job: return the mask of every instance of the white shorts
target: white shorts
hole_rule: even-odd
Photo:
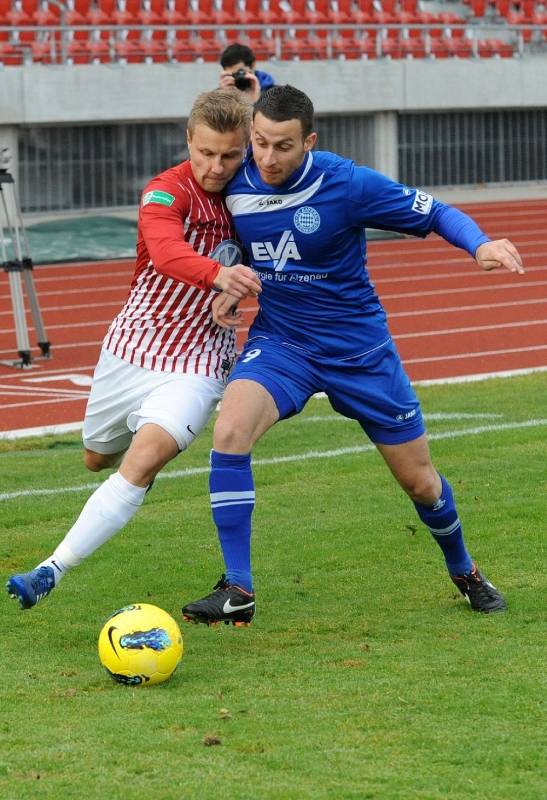
[[[222,380],[194,374],[181,374],[149,370],[124,361],[103,348],[94,375],[83,426],[83,441],[86,448],[101,454],[108,455],[124,451],[129,447],[134,433],[144,424],[153,423],[163,428],[175,439],[181,451],[187,448],[205,427],[222,396],[225,387]]]

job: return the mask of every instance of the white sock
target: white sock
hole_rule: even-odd
[[[117,471],[107,479],[93,494],[86,503],[74,525],[52,555],[38,566],[48,565],[54,569],[55,586],[67,572],[96,550],[129,522],[141,506],[148,487],[143,488],[132,485]]]

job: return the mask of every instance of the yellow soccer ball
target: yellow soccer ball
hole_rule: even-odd
[[[140,686],[157,684],[165,681],[173,675],[179,664],[183,653],[183,639],[176,621],[164,610],[151,604],[139,603],[122,608],[115,612],[108,618],[99,635],[98,646],[100,661],[111,678],[117,682],[128,685]]]

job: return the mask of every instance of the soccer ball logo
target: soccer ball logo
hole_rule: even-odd
[[[183,651],[183,642],[180,630],[176,622],[167,612],[153,605],[141,603],[125,607],[115,612],[108,618],[99,635],[98,646],[100,660],[110,677],[117,682],[129,685],[154,685],[165,681],[174,673],[181,659]]]

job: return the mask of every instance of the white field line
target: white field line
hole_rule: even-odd
[[[314,459],[335,458],[372,451],[376,449],[372,443],[363,445],[324,451],[309,451],[305,453],[266,459],[257,459],[253,461],[253,467],[262,466],[268,466],[283,463],[300,462]],[[456,438],[464,436],[476,436],[501,431],[547,426],[547,419],[537,419],[526,421],[494,424],[465,429],[448,431],[432,434],[428,436],[429,441],[433,441]],[[71,486],[54,489],[28,490],[22,490],[14,492],[0,493],[0,502],[25,497],[51,496],[75,492],[96,490],[100,483],[90,483],[77,486]],[[156,479],[166,479],[183,478],[207,473],[211,470],[209,466],[160,473]]]
[[[501,303],[489,303],[472,305],[437,308],[389,313],[388,319],[395,317],[404,317],[423,316],[427,314],[438,314],[459,313],[467,311],[488,310],[499,308],[513,308],[518,306],[535,305],[543,303],[547,303],[547,297],[543,297],[525,300],[513,301],[513,300]]]

